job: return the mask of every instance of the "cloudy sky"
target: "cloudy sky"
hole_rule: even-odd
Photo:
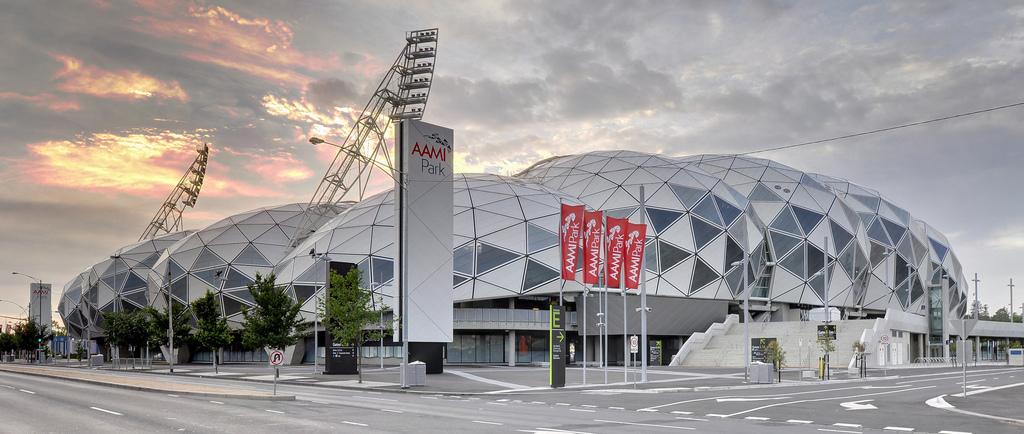
[[[676,155],[740,152],[845,134],[1022,101],[1024,85],[1024,6],[1010,2],[829,2],[750,1],[537,1],[481,2],[83,0],[79,1],[3,1],[0,10],[0,298],[27,305],[28,280],[9,272],[30,273],[61,288],[71,277],[119,247],[135,241],[203,141],[213,148],[207,180],[196,208],[185,214],[186,226],[195,229],[230,214],[265,205],[308,201],[333,153],[305,142],[313,134],[339,140],[402,45],[405,30],[440,27],[437,69],[425,120],[456,129],[459,170],[510,174],[543,157],[589,150],[628,149]],[[994,306],[1008,304],[1007,280],[1015,276],[1022,286],[1015,302],[1024,302],[1024,209],[1019,188],[1024,182],[1024,107],[796,150],[758,154],[801,169],[842,177],[876,189],[950,236],[968,274],[980,273],[982,302]],[[18,315],[21,309],[0,302],[0,315]]]

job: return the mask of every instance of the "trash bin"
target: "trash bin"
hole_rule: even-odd
[[[750,366],[750,379],[752,384],[769,384],[774,382],[773,365],[761,362],[753,362]]]
[[[409,363],[406,367],[406,378],[409,386],[426,386],[426,363],[418,361]]]

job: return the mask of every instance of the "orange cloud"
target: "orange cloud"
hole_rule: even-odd
[[[163,99],[176,99],[182,101],[188,101],[188,96],[176,81],[163,81],[136,71],[126,70],[112,71],[104,70],[95,66],[85,65],[78,59],[67,55],[53,54],[54,58],[63,64],[61,70],[56,73],[55,79],[59,80],[58,88],[66,92],[87,94],[105,98],[144,99],[155,97]]]
[[[204,142],[199,134],[144,130],[122,134],[98,133],[69,140],[45,141],[26,145],[33,156],[32,160],[21,165],[23,171],[31,181],[43,184],[83,190],[127,192],[147,196],[161,196],[166,194],[179,180],[187,166],[195,156],[195,149]]]
[[[296,159],[290,154],[281,152],[270,155],[258,153],[239,151],[225,147],[224,152],[234,156],[242,157],[247,160],[246,168],[264,179],[280,184],[301,181],[309,178],[314,174],[304,163]]]
[[[53,111],[60,112],[81,109],[77,101],[60,98],[50,93],[44,93],[33,95],[27,95],[11,92],[0,92],[0,99],[13,100],[26,102],[38,106],[46,108]]]
[[[137,31],[176,40],[190,47],[194,51],[184,54],[187,58],[237,70],[275,82],[303,86],[311,80],[310,76],[295,70],[318,71],[339,67],[340,61],[336,55],[317,56],[304,53],[291,46],[294,34],[290,26],[282,21],[259,17],[246,17],[220,6],[206,7],[191,5],[185,11],[179,4],[170,8],[166,2],[144,2],[138,3],[146,11],[157,16],[139,17],[135,19]]]

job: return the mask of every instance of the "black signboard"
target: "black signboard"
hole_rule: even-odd
[[[563,307],[552,305],[550,309],[549,359],[549,383],[552,388],[565,387],[566,353],[567,344],[563,320]]]
[[[767,363],[766,353],[769,344],[776,341],[776,338],[752,338],[750,343],[751,347],[751,362],[763,362]]]
[[[823,325],[817,325],[817,340],[822,341],[827,340],[831,341],[836,339],[836,324],[827,324]]]
[[[649,348],[649,366],[661,366],[662,364],[663,345],[662,341],[658,340],[652,342]]]
[[[357,365],[356,348],[353,346],[346,346],[339,344],[335,344],[328,333],[325,349],[325,367],[324,374],[335,375],[343,375],[358,374]]]

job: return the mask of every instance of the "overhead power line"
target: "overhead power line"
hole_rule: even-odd
[[[817,140],[786,145],[745,152],[735,154],[738,155],[749,155],[767,152],[807,146],[868,135],[927,124],[985,113],[1017,107],[1024,106],[1024,101],[1015,103],[968,112],[905,124],[884,128],[861,132]]]

